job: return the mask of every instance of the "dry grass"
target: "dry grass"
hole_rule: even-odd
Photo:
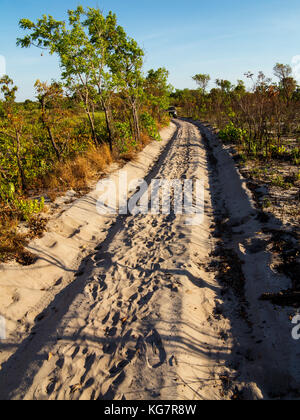
[[[124,163],[125,162],[134,161],[137,157],[138,153],[144,149],[147,145],[153,141],[149,135],[145,133],[142,132],[140,135],[140,141],[138,145],[137,146],[133,146],[125,153],[121,153],[121,157],[115,149],[114,160],[117,161],[119,160]]]
[[[61,193],[69,189],[81,191],[85,191],[89,182],[97,177],[104,172],[107,167],[113,160],[108,146],[104,145],[98,149],[93,149],[84,154],[79,155],[72,160],[57,164],[52,173],[42,180],[42,185],[47,191],[49,197],[53,200]],[[1,231],[0,240],[0,262],[14,259],[22,265],[30,265],[35,261],[35,257],[24,249],[30,240],[36,237],[40,237],[43,233],[46,227],[46,220],[39,217],[35,217],[30,220],[27,227],[29,231],[25,234],[19,232],[18,226],[20,222],[16,214],[9,213],[4,207],[0,209],[0,227]]]
[[[3,214],[1,214],[0,219],[1,238],[0,243],[0,261],[2,262],[7,260],[16,258],[24,251],[24,247],[27,243],[26,235],[18,233],[17,228],[18,222],[15,218],[10,218]]]
[[[54,198],[57,192],[62,192],[68,189],[81,190],[85,190],[89,181],[93,180],[103,173],[107,167],[113,160],[108,145],[104,145],[97,149],[92,149],[85,153],[86,154],[79,155],[72,160],[57,164],[52,172],[44,181],[45,187],[49,190],[49,194]]]
[[[20,233],[18,229],[19,220],[11,215],[6,214],[6,212],[1,209],[0,214],[0,227],[1,231],[0,242],[0,262],[4,262],[10,260],[14,260],[23,265],[30,265],[36,260],[36,256],[25,250],[24,248],[30,240],[36,237],[41,237],[46,228],[47,220],[37,216],[33,217],[27,224],[27,233]]]
[[[141,150],[146,146],[153,141],[149,135],[144,133],[141,133],[140,142],[140,148]]]

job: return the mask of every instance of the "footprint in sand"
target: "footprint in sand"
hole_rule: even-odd
[[[49,383],[47,387],[46,386],[46,391],[48,396],[52,396],[51,395],[55,390],[57,382],[58,384],[58,379],[56,378],[52,378]]]
[[[159,361],[151,367],[155,369],[161,366],[166,361],[167,357],[163,344],[161,337],[155,328],[152,333],[146,340],[146,342],[152,346],[152,350],[154,355],[157,355],[158,352]]]

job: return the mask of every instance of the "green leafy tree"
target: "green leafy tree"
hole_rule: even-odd
[[[31,32],[23,38],[17,39],[17,44],[23,47],[35,46],[47,50],[52,54],[58,54],[62,70],[62,76],[66,86],[71,92],[79,97],[87,114],[95,144],[100,144],[102,140],[98,138],[95,125],[95,107],[100,102],[105,113],[110,145],[112,149],[112,134],[109,107],[111,96],[114,90],[114,83],[117,78],[112,78],[108,71],[108,60],[111,49],[110,41],[112,37],[111,33],[116,30],[116,17],[111,13],[105,18],[99,10],[90,8],[86,11],[80,6],[75,10],[68,10],[68,28],[65,21],[57,21],[51,16],[44,16],[35,23],[23,18],[20,22],[20,28]]]
[[[209,83],[211,79],[210,75],[206,74],[196,74],[196,75],[191,78],[197,83],[197,84],[202,93],[206,93],[206,90]]]
[[[222,92],[227,94],[231,91],[233,87],[230,81],[222,79],[216,79],[216,85],[220,88]]]
[[[144,53],[135,40],[131,38],[127,35],[122,27],[118,26],[115,32],[111,34],[111,54],[109,58],[109,65],[118,86],[118,90],[131,110],[133,121],[133,125],[135,142],[139,144],[140,138],[140,130],[139,111],[141,100],[143,96],[144,77],[142,71]]]
[[[96,86],[98,97],[105,115],[105,118],[108,132],[110,147],[112,151],[113,134],[112,111],[112,100],[114,94],[118,88],[118,79],[110,70],[109,66],[111,55],[115,52],[111,41],[114,39],[118,30],[116,15],[110,12],[106,18],[103,15],[98,9],[88,8],[86,15],[86,19],[83,24],[88,29],[91,45],[93,46],[96,58],[92,64],[92,82],[94,86]]]
[[[169,73],[165,68],[160,68],[156,70],[152,69],[148,71],[148,74],[145,80],[144,87],[145,98],[144,99],[146,104],[149,109],[151,109],[152,117],[157,118],[160,122],[164,114],[165,116],[165,110],[169,107],[170,103],[170,96],[174,88],[168,83],[168,79]]]

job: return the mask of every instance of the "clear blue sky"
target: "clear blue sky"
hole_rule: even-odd
[[[135,38],[146,51],[145,69],[165,66],[170,72],[170,81],[175,88],[194,87],[191,76],[197,73],[209,73],[214,81],[217,78],[226,78],[233,82],[242,78],[244,73],[249,70],[256,72],[262,70],[271,77],[273,65],[277,62],[290,64],[293,56],[300,54],[300,0],[294,0],[158,0],[84,0],[80,1],[70,0],[0,0],[0,55],[5,56],[7,64],[7,72],[15,81],[19,88],[19,100],[33,97],[33,85],[36,79],[47,80],[59,77],[58,59],[46,55],[42,57],[41,52],[33,48],[23,50],[15,45],[17,36],[22,36],[23,32],[18,29],[18,20],[24,17],[36,20],[44,13],[53,15],[57,19],[65,19],[67,9],[74,8],[79,4],[85,6],[98,7],[106,13],[111,10],[117,14],[120,23],[126,30],[128,34]]]

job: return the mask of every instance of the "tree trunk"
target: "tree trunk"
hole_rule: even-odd
[[[98,139],[96,134],[95,125],[93,119],[89,110],[87,109],[86,108],[86,113],[87,113],[91,128],[92,133],[92,137],[94,142],[97,148],[99,145]]]
[[[24,191],[27,189],[26,180],[22,165],[20,154],[20,136],[18,132],[16,132],[16,138],[17,146],[16,151],[17,163],[21,180],[21,182],[22,190]]]
[[[42,98],[40,101],[42,112],[42,121],[44,128],[46,128],[47,131],[52,145],[55,152],[59,161],[61,160],[61,154],[57,146],[50,126],[48,125],[46,115],[46,109],[45,98]]]
[[[136,103],[134,102],[132,102],[132,110],[134,123],[135,131],[135,137],[136,143],[139,143],[140,141],[140,131],[139,118],[137,110]]]
[[[103,99],[102,101],[102,106],[104,110],[105,115],[106,123],[108,134],[110,150],[112,153],[113,147],[113,138],[111,124],[109,108],[105,103]]]
[[[60,160],[61,162],[61,154],[56,144],[51,128],[48,126],[46,127],[49,135],[50,140],[52,144],[54,150],[57,156],[59,162]]]

